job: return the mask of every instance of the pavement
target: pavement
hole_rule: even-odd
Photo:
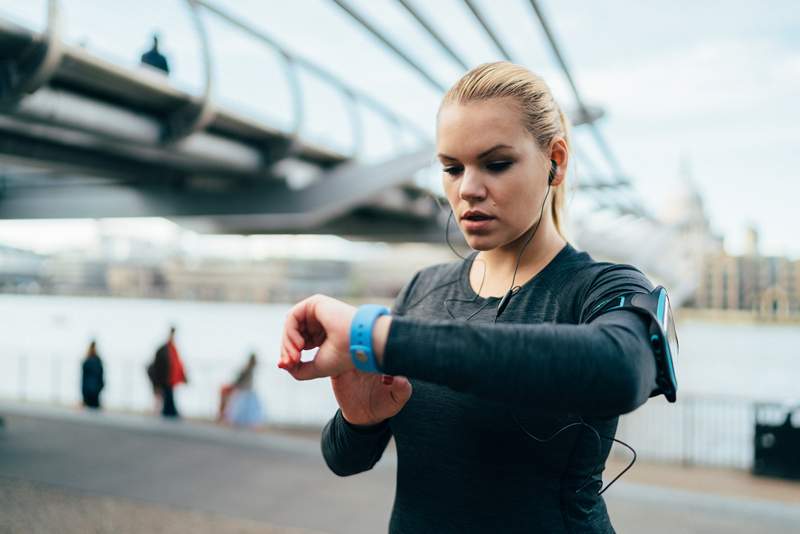
[[[198,421],[165,421],[154,417],[130,414],[102,413],[0,401],[0,414],[6,422],[0,430],[0,533],[96,532],[101,533],[212,533],[370,534],[386,532],[394,493],[396,459],[391,448],[374,470],[351,477],[339,478],[328,470],[319,452],[319,429],[269,429],[263,432],[239,431]],[[751,477],[747,472],[680,467],[640,462],[604,494],[615,529],[621,533],[800,533],[800,483]],[[612,478],[626,463],[621,459],[610,462],[606,472]]]

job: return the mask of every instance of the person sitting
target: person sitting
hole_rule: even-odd
[[[262,424],[264,418],[261,403],[258,396],[253,387],[254,373],[257,362],[256,355],[252,352],[247,363],[235,380],[223,408],[223,417],[225,422],[234,426],[255,427]]]

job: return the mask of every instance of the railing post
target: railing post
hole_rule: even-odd
[[[693,424],[694,400],[690,398],[685,400],[683,404],[682,417],[683,415],[682,428],[682,446],[683,450],[682,455],[682,465],[687,468],[693,464],[690,458],[694,437],[693,432]]]

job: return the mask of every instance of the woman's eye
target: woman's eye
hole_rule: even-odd
[[[491,172],[500,172],[504,171],[510,167],[514,163],[511,161],[499,161],[495,162],[491,162],[486,165],[487,169]]]
[[[449,166],[451,167],[447,167],[443,168],[443,172],[444,172],[453,176],[459,175],[462,171],[462,167],[456,166]]]

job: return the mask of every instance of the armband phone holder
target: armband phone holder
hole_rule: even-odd
[[[676,402],[677,384],[675,363],[678,357],[679,349],[679,344],[668,294],[665,288],[659,286],[649,293],[633,292],[618,295],[601,303],[590,312],[585,322],[589,322],[604,313],[619,309],[629,309],[649,319],[649,342],[656,360],[657,374],[657,388],[651,392],[651,397],[663,394],[669,402]]]

